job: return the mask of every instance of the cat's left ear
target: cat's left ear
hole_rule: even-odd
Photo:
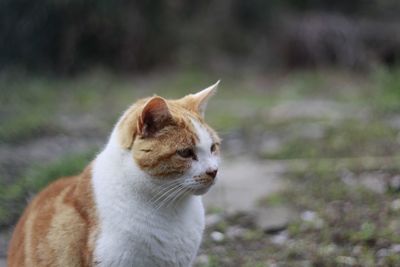
[[[195,94],[190,95],[184,98],[188,103],[190,108],[196,112],[198,112],[203,118],[204,116],[207,105],[209,99],[216,93],[220,81],[219,79],[216,83],[199,92]]]
[[[137,111],[138,107],[134,105],[123,115],[122,119],[119,123],[119,136],[122,147],[130,150],[137,135],[145,138],[153,136],[164,127],[168,125],[174,123],[171,113],[169,112],[168,105],[164,99],[155,95],[154,97],[150,98],[139,111]]]
[[[169,124],[173,124],[173,119],[166,102],[162,97],[154,96],[146,103],[139,118],[137,126],[139,134],[144,138],[153,136],[154,135],[163,128]]]

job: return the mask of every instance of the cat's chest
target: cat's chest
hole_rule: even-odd
[[[171,216],[153,216],[146,219],[142,218],[138,218],[131,220],[129,225],[117,225],[111,222],[104,222],[98,239],[96,243],[95,258],[99,266],[190,266],[196,254],[201,241],[202,234],[204,227],[204,214],[201,202],[193,203],[191,208],[186,210],[184,214],[171,214]]]

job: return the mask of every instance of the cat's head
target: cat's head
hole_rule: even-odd
[[[135,164],[153,180],[162,183],[176,184],[194,194],[203,194],[214,184],[218,168],[220,153],[220,139],[215,131],[204,122],[204,113],[209,99],[215,92],[219,82],[195,94],[191,94],[176,100],[169,100],[156,96],[140,100],[127,110],[118,124],[118,134],[120,145],[125,149],[130,150]]]

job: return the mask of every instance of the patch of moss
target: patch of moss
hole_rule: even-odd
[[[400,68],[394,69],[387,69],[383,68],[373,73],[373,85],[376,90],[372,94],[368,101],[381,113],[396,112],[400,110]]]

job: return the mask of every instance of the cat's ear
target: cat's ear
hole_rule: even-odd
[[[191,101],[189,101],[190,103],[190,108],[204,117],[205,111],[209,100],[216,92],[220,81],[219,79],[216,83],[197,93],[189,96]]]
[[[139,117],[137,127],[139,135],[145,138],[153,136],[160,130],[173,122],[173,119],[165,99],[160,97],[156,96],[150,99],[145,105]]]

